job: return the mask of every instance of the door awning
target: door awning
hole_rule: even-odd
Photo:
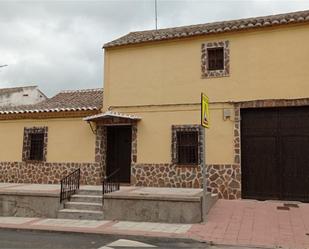
[[[104,124],[121,124],[132,123],[136,122],[141,119],[140,117],[130,114],[125,114],[117,112],[107,111],[108,112],[101,113],[83,118],[84,121],[101,123]]]

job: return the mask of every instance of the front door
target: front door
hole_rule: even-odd
[[[132,131],[131,126],[108,126],[107,129],[107,147],[106,156],[107,154],[106,161],[106,175],[108,176],[112,175],[112,179],[121,183],[130,183],[131,159],[131,153]]]

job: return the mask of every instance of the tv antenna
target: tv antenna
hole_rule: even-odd
[[[155,0],[155,27],[156,31],[158,28],[157,15],[157,0]]]

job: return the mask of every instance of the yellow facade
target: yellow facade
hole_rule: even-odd
[[[206,159],[208,164],[234,164],[233,142],[234,134],[234,119],[233,115],[227,119],[223,120],[223,110],[234,108],[229,102],[265,99],[294,99],[307,97],[309,90],[308,78],[309,72],[307,68],[308,62],[309,47],[306,43],[309,39],[309,27],[307,23],[302,25],[289,25],[284,27],[256,29],[249,31],[209,35],[201,37],[118,47],[105,49],[105,56],[104,99],[103,110],[109,109],[126,113],[134,113],[142,118],[138,125],[137,163],[171,163],[171,125],[186,124],[200,124],[199,104],[201,91],[206,93],[210,100],[210,129],[206,131]],[[201,45],[206,42],[227,40],[230,42],[230,73],[229,77],[207,78],[202,78],[201,65]]]
[[[116,109],[119,111],[135,114],[142,118],[138,125],[137,159],[137,163],[145,164],[152,163],[171,163],[171,129],[172,125],[183,125],[200,124],[200,105],[182,105],[182,106],[135,108],[128,108]],[[233,107],[228,104],[215,104],[210,108],[211,116],[211,129],[206,130],[207,163],[218,163],[223,164],[233,162],[233,121],[229,120],[222,123],[222,111],[224,108],[229,109]],[[216,157],[218,151],[220,151],[220,156]]]
[[[39,127],[48,126],[47,162],[59,162],[63,163],[68,162],[77,162],[81,163],[86,162],[94,162],[95,156],[95,136],[92,132],[88,124],[79,117],[77,118],[56,118],[32,120],[27,119],[9,120],[2,120],[0,123],[0,141],[6,141],[0,143],[0,155],[1,161],[22,162],[22,156],[24,128]]]

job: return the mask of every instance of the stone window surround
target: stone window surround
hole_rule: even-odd
[[[203,78],[225,77],[230,75],[230,53],[229,42],[230,41],[227,40],[223,41],[216,41],[203,43],[201,47],[201,62],[202,78]],[[208,70],[208,51],[206,51],[210,48],[218,48],[221,47],[224,49],[224,69],[222,70]]]
[[[204,129],[199,125],[172,125],[171,152],[172,164],[175,165],[182,167],[189,167],[187,166],[196,167],[202,164],[201,163],[202,156],[204,152],[204,139],[205,141]],[[178,164],[177,149],[177,132],[179,132],[180,131],[194,131],[198,132],[198,162],[197,164],[183,165]]]
[[[23,146],[22,157],[22,161],[27,162],[46,162],[47,155],[47,151],[48,133],[48,127],[44,126],[45,127],[24,127]],[[30,134],[36,134],[38,133],[42,133],[44,134],[43,153],[43,159],[39,161],[34,160],[30,160],[30,153],[31,145]]]

